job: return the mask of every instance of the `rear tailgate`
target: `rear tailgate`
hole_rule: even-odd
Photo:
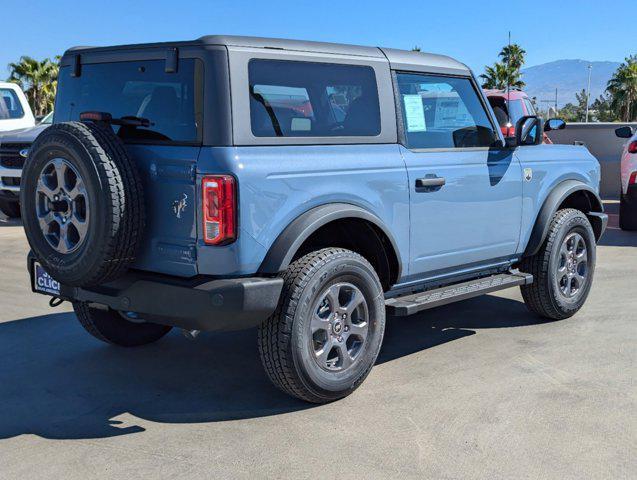
[[[197,274],[196,251],[196,239],[197,231],[195,174],[196,164],[200,149],[198,147],[128,145],[128,152],[135,159],[141,174],[145,197],[146,225],[138,257],[134,267],[143,270],[182,276],[193,276]]]
[[[107,55],[99,51],[82,53],[82,68],[76,69],[70,58],[63,58],[55,109],[55,123],[79,119],[82,112],[106,112],[116,119],[135,117],[146,123],[122,126],[115,123],[111,127],[125,144],[128,152],[138,167],[144,188],[146,224],[134,268],[154,272],[187,277],[197,275],[196,248],[196,206],[195,169],[202,143],[203,67],[201,60],[193,58],[180,58],[178,68],[168,68],[164,49],[155,52],[151,50],[118,50]]]

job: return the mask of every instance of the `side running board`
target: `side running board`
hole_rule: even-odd
[[[408,316],[424,310],[448,304],[504,289],[522,285],[530,285],[533,281],[533,275],[525,273],[515,272],[513,273],[504,273],[447,286],[419,293],[393,298],[386,300],[387,313],[396,316]]]

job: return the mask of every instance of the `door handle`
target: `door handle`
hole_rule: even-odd
[[[417,190],[430,191],[434,191],[439,189],[446,184],[446,180],[444,177],[430,176],[425,177],[417,179],[415,185]]]

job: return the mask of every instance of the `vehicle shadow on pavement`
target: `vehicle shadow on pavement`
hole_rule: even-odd
[[[608,226],[599,244],[603,246],[633,247],[637,246],[637,232],[622,231],[619,227],[619,201],[608,199],[604,201],[604,210],[609,216],[609,221]]]
[[[608,228],[602,237],[598,245],[605,246],[628,247],[637,247],[637,232],[633,232],[623,231],[617,228]]]
[[[377,364],[386,362],[439,345],[468,336],[474,335],[478,329],[504,328],[519,327],[547,323],[542,319],[528,311],[522,302],[506,298],[488,295],[425,311],[416,315],[405,317],[388,317],[383,347],[379,356]]]
[[[175,331],[155,344],[133,349],[120,348],[101,343],[83,330],[71,312],[29,318],[0,324],[0,386],[0,439],[31,433],[47,438],[60,439],[103,438],[145,431],[141,425],[123,425],[113,418],[125,413],[147,420],[170,423],[206,422],[273,415],[312,407],[284,394],[271,385],[262,369],[258,355],[255,330],[214,334],[203,334],[195,341],[188,340]]]
[[[156,344],[135,349],[127,349],[106,345],[92,338],[80,327],[72,313],[60,313],[0,323],[0,407],[0,438],[8,438],[24,434],[33,434],[52,439],[75,439],[102,438],[143,432],[145,421],[168,423],[200,423],[268,416],[306,409],[314,407],[279,392],[268,380],[258,358],[255,330],[201,335],[194,343],[174,332]],[[530,314],[520,302],[504,298],[488,296],[429,311],[413,317],[388,319],[386,337],[379,364],[475,333],[474,329],[515,327],[542,322]]]
[[[20,219],[9,219],[5,217],[0,215],[0,227],[13,227],[20,226],[23,224],[22,223]]]

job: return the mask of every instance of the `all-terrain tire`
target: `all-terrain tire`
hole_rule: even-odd
[[[53,125],[40,134],[32,146],[23,173],[21,191],[22,213],[26,235],[35,257],[51,276],[63,284],[71,286],[91,286],[108,282],[121,276],[135,260],[141,239],[145,220],[142,185],[135,165],[128,155],[121,141],[109,127],[91,123],[67,122]],[[75,251],[61,252],[48,241],[38,219],[38,202],[42,201],[38,190],[38,183],[45,168],[58,158],[70,165],[80,176],[86,189],[87,203],[90,213],[87,223],[87,232],[81,243]]]
[[[525,258],[520,265],[520,270],[532,274],[535,279],[531,285],[521,286],[521,290],[524,301],[529,310],[547,319],[558,320],[569,318],[579,311],[588,297],[592,283],[594,274],[596,257],[596,247],[595,236],[589,221],[581,211],[573,209],[565,209],[557,211],[551,221],[547,237],[536,255]],[[562,293],[560,281],[564,277],[558,272],[564,259],[561,249],[566,239],[574,233],[581,237],[586,247],[587,258],[586,265],[586,279],[573,297],[568,297]]]
[[[21,214],[20,205],[18,201],[11,201],[4,199],[0,199],[0,211],[6,216],[10,219],[15,219],[20,218]]]
[[[385,323],[385,310],[383,289],[376,273],[367,260],[352,251],[339,248],[326,248],[308,254],[292,263],[283,275],[284,285],[278,307],[271,317],[259,327],[258,336],[259,351],[264,368],[271,381],[282,391],[305,401],[315,403],[326,403],[348,396],[364,381],[376,361],[383,339]],[[353,363],[340,371],[325,370],[314,356],[315,340],[312,333],[311,324],[316,305],[332,289],[342,288],[337,295],[348,296],[346,284],[354,287],[364,298],[368,321],[368,333]],[[337,342],[342,342],[336,335],[336,323],[329,327],[337,349],[341,348]],[[354,301],[339,297],[339,302],[353,305]],[[333,319],[338,319],[340,314],[336,311]],[[349,335],[353,335],[355,327],[351,327]],[[345,339],[345,346],[349,342],[350,338]],[[329,313],[328,319],[332,319],[332,313]]]
[[[158,324],[143,322],[135,322],[127,320],[115,310],[90,307],[88,303],[78,302],[73,302],[73,307],[80,324],[94,337],[104,342],[124,347],[133,347],[145,345],[155,342],[163,337],[170,331],[172,327]]]
[[[637,193],[632,195],[621,195],[620,202],[620,213],[619,220],[620,228],[625,231],[637,231]],[[637,192],[637,190],[633,191]]]

